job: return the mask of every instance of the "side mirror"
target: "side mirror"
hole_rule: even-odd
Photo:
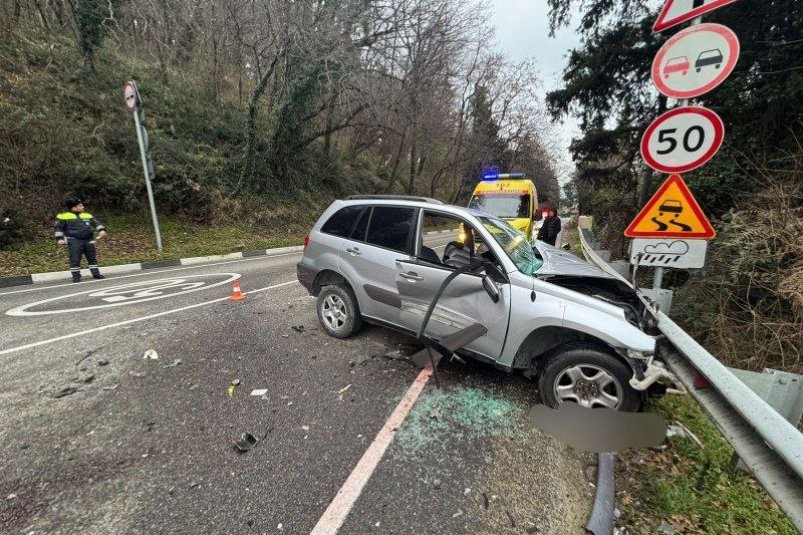
[[[488,294],[492,301],[495,303],[499,302],[500,297],[500,293],[495,283],[490,276],[486,275],[482,279],[482,283],[485,290]]]

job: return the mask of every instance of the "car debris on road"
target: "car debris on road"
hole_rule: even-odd
[[[248,451],[254,447],[258,442],[256,438],[251,433],[245,432],[237,442],[233,444],[234,450],[238,453],[244,453]]]

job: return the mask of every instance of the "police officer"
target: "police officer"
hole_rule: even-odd
[[[66,243],[68,247],[70,270],[74,284],[81,281],[80,265],[82,256],[86,256],[90,271],[94,279],[105,279],[100,273],[96,258],[94,242],[94,232],[98,230],[100,239],[106,235],[105,227],[90,214],[86,212],[82,200],[72,198],[65,201],[65,205],[68,210],[57,215],[55,225],[55,237],[58,243],[62,245]]]

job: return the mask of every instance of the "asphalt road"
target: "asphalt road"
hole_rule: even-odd
[[[382,328],[369,327],[350,340],[328,338],[318,326],[313,300],[295,280],[296,253],[191,267],[157,270],[84,283],[10,288],[0,294],[0,533],[41,534],[192,534],[311,533],[420,372],[401,358],[419,349],[412,340]],[[579,455],[528,425],[524,414],[537,398],[533,383],[476,363],[441,365],[441,389],[429,380],[345,518],[340,534],[582,533],[594,490],[587,480],[591,457]],[[259,440],[250,452],[237,454],[232,446],[247,431]],[[247,299],[237,302],[227,301],[234,277],[240,277]],[[148,348],[158,352],[157,360],[141,358]],[[267,389],[265,396],[250,396],[254,389]]]

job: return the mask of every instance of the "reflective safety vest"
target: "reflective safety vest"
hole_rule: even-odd
[[[55,239],[60,240],[66,238],[70,238],[86,240],[92,239],[95,231],[105,230],[105,227],[88,212],[77,213],[70,211],[60,213],[56,216],[55,229]]]

